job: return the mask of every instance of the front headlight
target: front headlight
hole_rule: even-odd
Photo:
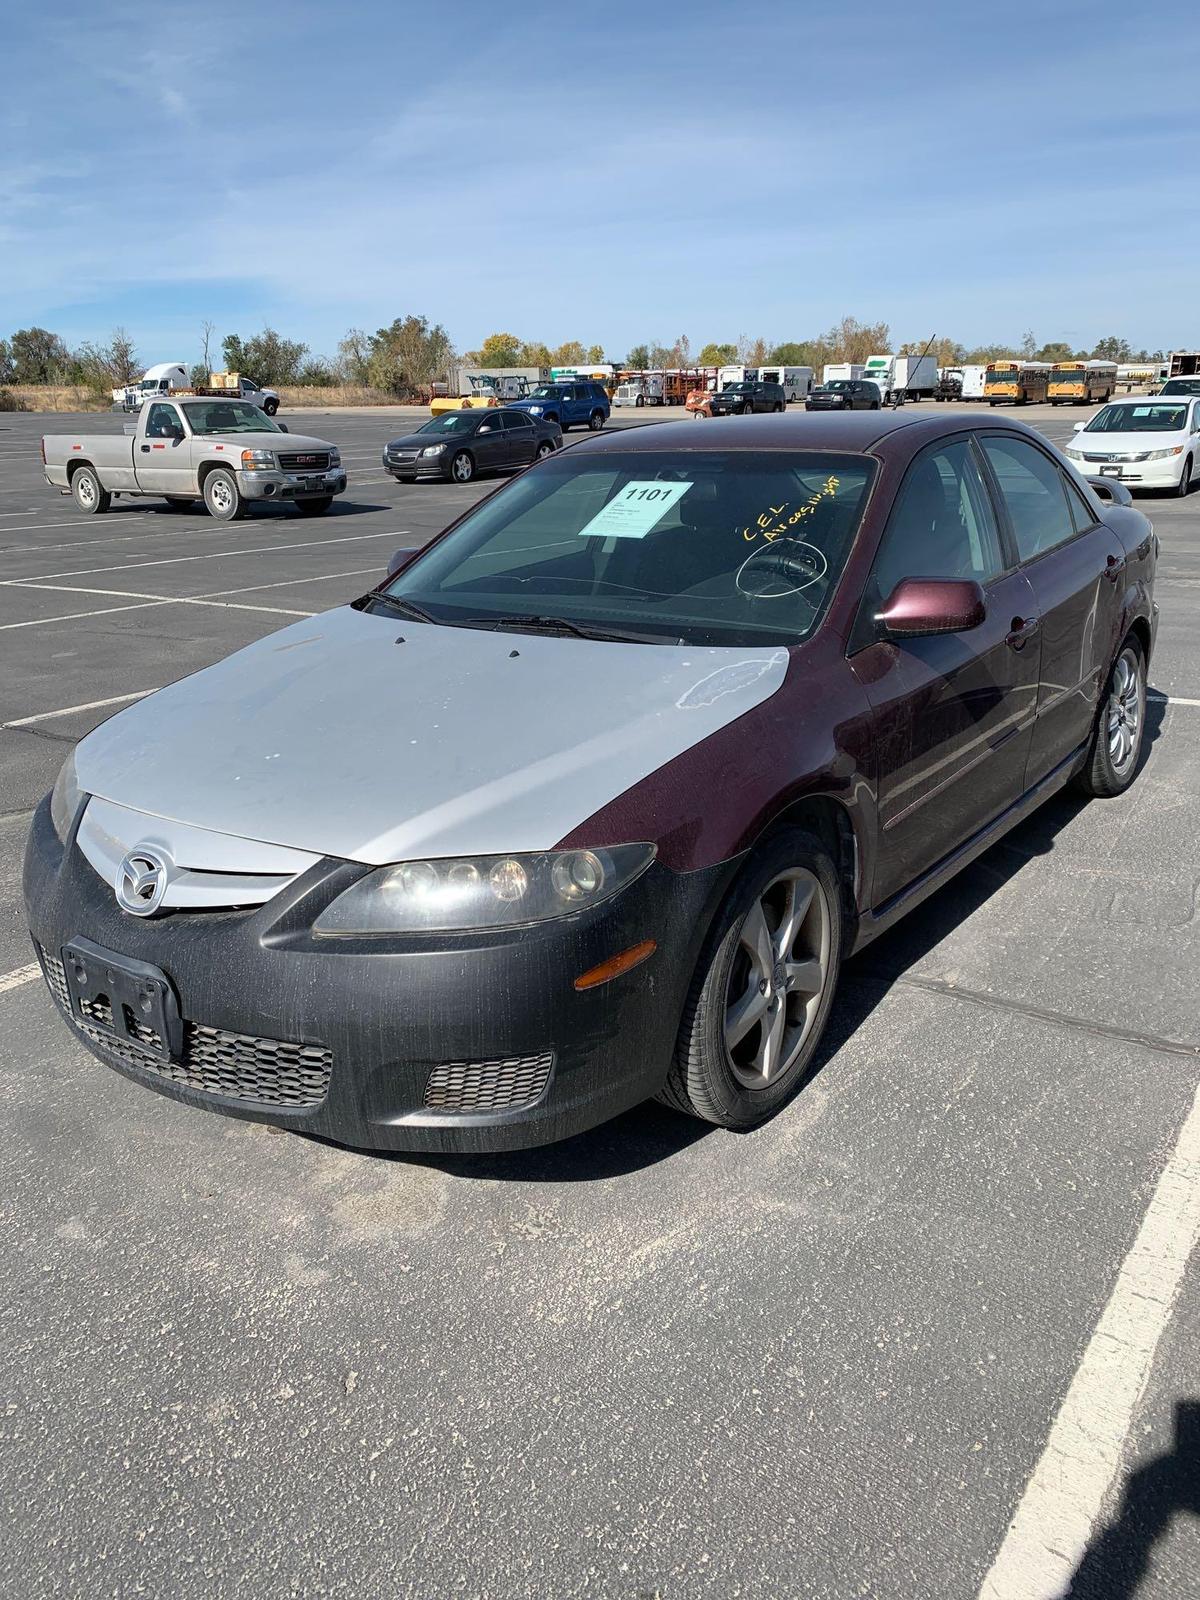
[[[329,452],[329,467],[339,467],[341,464],[341,458],[340,449],[334,447]]]
[[[1083,451],[1074,447],[1068,446],[1063,450],[1067,457],[1075,460],[1082,459]]]
[[[76,815],[85,797],[77,782],[75,757],[73,751],[65,761],[56,780],[51,794],[50,811],[52,826],[60,842],[65,844]]]
[[[274,470],[276,465],[274,453],[264,450],[242,450],[241,455],[241,467],[243,471]]]
[[[446,448],[444,444],[439,444],[432,446],[423,448],[421,452],[421,456],[435,456],[441,454]]]
[[[537,415],[541,415],[543,408],[538,405],[532,405],[527,408],[530,414]]]
[[[465,859],[410,861],[376,870],[345,891],[315,920],[313,933],[323,938],[507,928],[548,921],[602,903],[629,885],[649,867],[656,853],[653,844],[630,844],[605,848]]]
[[[1148,452],[1144,459],[1152,461],[1157,460],[1161,460],[1179,456],[1183,451],[1184,446],[1177,446]]]

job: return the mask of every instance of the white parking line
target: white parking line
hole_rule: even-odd
[[[383,532],[258,547],[239,547],[220,551],[144,561],[135,561],[88,569],[79,569],[58,573],[35,574],[28,577],[0,580],[6,586],[32,585],[45,580],[110,572],[121,572],[147,567],[219,559],[226,556],[241,556],[260,553],[272,553],[307,548],[326,547],[343,543],[410,537],[408,529]]]
[[[5,624],[0,624],[0,632],[72,620],[76,620],[157,606],[188,605],[262,613],[299,618],[308,618],[316,614],[310,611],[223,601],[216,598],[143,596],[141,603],[126,606],[99,608],[95,610]],[[126,598],[136,598],[136,592],[88,589],[74,586],[52,585],[23,585],[25,587],[56,592],[70,592],[100,596],[111,595]]]
[[[78,620],[156,606],[171,603],[163,600],[156,600],[151,602],[117,607],[98,608],[90,611],[59,615],[47,618],[31,619],[13,623],[0,624],[0,631],[11,631],[17,629],[73,620]]]
[[[1168,1321],[1187,1263],[1200,1235],[1200,1093],[1199,1089],[1114,1288],[1056,1417],[1040,1459],[1028,1483],[1007,1534],[979,1592],[980,1600],[1051,1600],[1064,1594],[1086,1549],[1120,1467],[1134,1412],[1147,1382],[1158,1341]]]
[[[1152,691],[1147,694],[1148,700],[1156,702],[1195,708],[1200,706],[1200,699],[1181,697]]]
[[[0,975],[0,994],[13,990],[38,978],[41,974],[40,966],[36,962]]]
[[[0,727],[7,729],[14,729],[30,725],[38,722],[67,716],[72,714],[129,702],[148,696],[156,691],[152,689],[147,689],[37,714],[3,723]]]

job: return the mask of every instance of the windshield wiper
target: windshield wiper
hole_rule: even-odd
[[[586,639],[625,642],[670,644],[678,645],[683,643],[682,637],[638,630],[627,630],[579,623],[565,618],[541,615],[509,615],[496,618],[473,618],[468,625],[493,628],[497,631],[520,631],[564,635]]]
[[[370,597],[373,604],[380,604],[400,614],[425,623],[436,623],[437,619],[418,605],[408,599],[383,593],[378,593]]]

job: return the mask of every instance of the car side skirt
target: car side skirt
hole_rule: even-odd
[[[856,939],[850,953],[855,953],[892,927],[905,915],[934,893],[1068,783],[1081,768],[1091,741],[1085,741],[1016,801],[989,823],[919,877],[880,906],[860,916]]]

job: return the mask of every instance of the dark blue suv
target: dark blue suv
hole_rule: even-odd
[[[538,386],[524,399],[508,403],[508,409],[525,411],[546,421],[557,422],[563,432],[576,425],[587,425],[593,432],[602,429],[610,414],[611,409],[608,394],[602,385],[592,380],[563,380]]]

